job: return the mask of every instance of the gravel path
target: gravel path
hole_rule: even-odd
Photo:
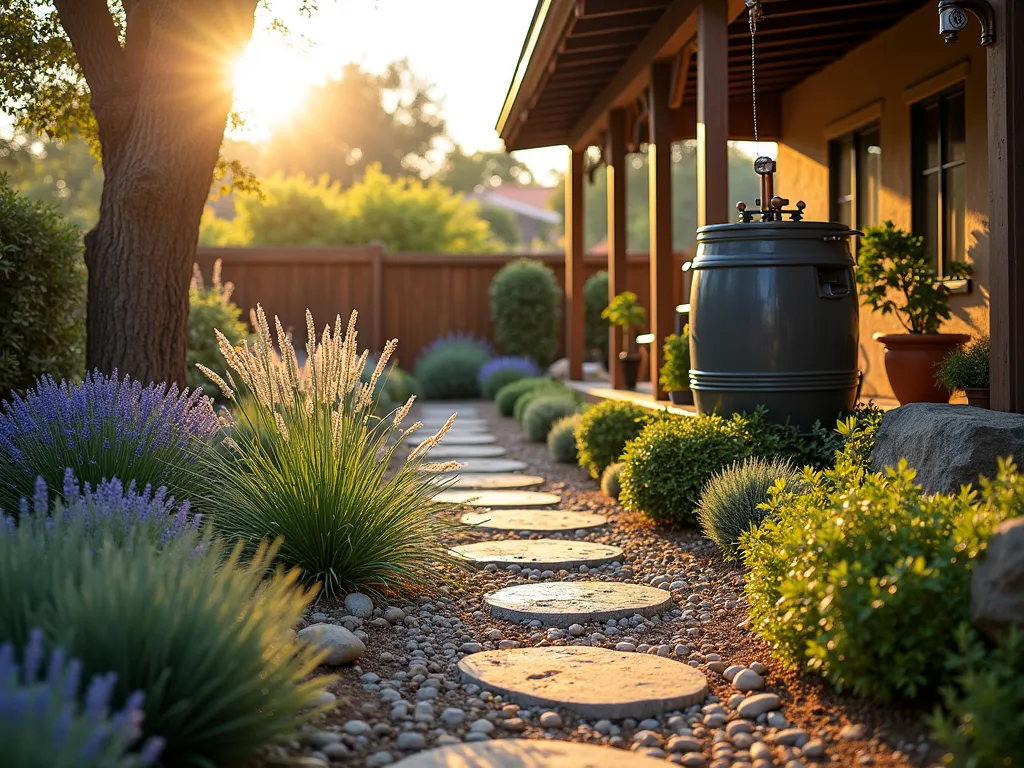
[[[304,739],[266,756],[268,766],[286,758],[309,768],[332,766],[384,766],[433,747],[511,737],[582,742],[623,748],[681,765],[719,767],[749,765],[759,768],[825,765],[932,766],[940,755],[927,743],[922,711],[882,706],[835,694],[826,683],[782,667],[758,639],[743,629],[746,617],[742,571],[723,560],[716,547],[696,532],[660,529],[626,512],[602,494],[582,468],[551,463],[545,446],[530,443],[514,420],[501,418],[491,403],[479,402],[475,408],[509,458],[524,461],[528,473],[546,478],[536,490],[560,495],[558,509],[601,514],[609,518],[607,526],[566,532],[522,533],[478,529],[466,532],[455,544],[512,539],[561,539],[622,547],[623,560],[592,568],[541,570],[517,565],[446,571],[445,584],[437,595],[375,608],[371,617],[359,618],[351,613],[368,613],[355,599],[349,607],[324,603],[314,607],[307,623],[337,624],[354,632],[367,646],[358,664],[339,668],[329,691],[339,703]],[[463,680],[457,663],[467,655],[492,650],[549,646],[587,646],[663,656],[704,672],[712,694],[701,704],[641,720],[583,719],[566,710],[519,706]],[[555,581],[619,582],[648,585],[669,592],[673,603],[660,614],[561,627],[501,619],[487,614],[484,596],[508,586]]]

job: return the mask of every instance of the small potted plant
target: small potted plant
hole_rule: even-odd
[[[970,406],[989,409],[990,363],[990,337],[984,334],[968,344],[959,347],[950,352],[939,366],[935,381],[952,394],[961,390],[966,396]]]
[[[623,339],[623,348],[619,355],[621,368],[626,388],[632,390],[636,386],[641,356],[635,340],[635,331],[646,323],[646,312],[639,303],[636,294],[628,290],[617,295],[600,315],[611,324],[622,329]]]
[[[885,346],[885,367],[893,391],[901,404],[916,402],[949,402],[949,393],[935,383],[935,367],[957,346],[969,340],[968,335],[940,333],[941,321],[950,317],[949,301],[950,291],[944,283],[937,281],[922,239],[897,228],[888,220],[882,226],[869,228],[862,240],[858,260],[857,280],[860,293],[866,305],[883,315],[894,314],[908,333],[875,334],[874,338]],[[970,266],[960,263],[952,263],[949,278],[962,279],[970,276]]]
[[[683,326],[682,335],[672,334],[666,338],[663,349],[664,364],[660,372],[660,382],[673,404],[678,405],[692,405],[694,401],[689,385],[690,354],[689,343],[689,324]]]

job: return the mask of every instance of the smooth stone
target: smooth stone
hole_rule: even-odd
[[[765,681],[763,677],[750,669],[742,669],[735,674],[732,680],[733,685],[738,691],[745,692],[764,689]]]
[[[532,491],[510,490],[479,491],[459,490],[446,490],[437,494],[433,499],[438,502],[456,504],[466,504],[473,507],[518,507],[551,506],[559,503],[561,497],[556,494]]]
[[[496,438],[492,435],[484,433],[474,434],[455,434],[451,430],[440,439],[439,445],[461,445],[466,446],[492,444],[496,442]],[[432,435],[411,437],[408,441],[410,445],[418,445],[432,438]]]
[[[485,529],[512,531],[571,531],[597,527],[607,524],[607,519],[601,515],[579,512],[570,512],[559,510],[501,509],[484,512],[465,513],[461,519],[464,524],[476,526]]]
[[[973,623],[994,640],[1006,634],[1014,627],[1024,630],[1024,517],[1018,517],[1001,522],[988,541],[987,550],[980,563],[975,566],[971,584],[971,615]]]
[[[461,456],[450,459],[461,466],[457,469],[442,470],[439,474],[447,475],[471,472],[478,473],[512,473],[525,471],[528,466],[525,462],[518,460],[495,458],[491,459]]]
[[[776,694],[770,693],[765,693],[746,697],[737,707],[737,714],[741,717],[749,719],[754,719],[760,715],[780,708],[780,699]]]
[[[544,484],[544,477],[522,474],[498,473],[493,474],[483,473],[462,473],[453,476],[443,475],[431,480],[436,484],[445,484],[447,489],[465,489],[498,490],[521,488]]]
[[[338,666],[355,661],[363,655],[366,649],[364,643],[355,635],[343,626],[329,624],[315,624],[300,630],[297,634],[297,638],[304,643],[315,645],[328,651],[327,655],[322,663],[331,666]]]
[[[484,597],[487,608],[493,616],[519,621],[538,619],[546,626],[568,627],[579,622],[602,622],[610,619],[629,618],[636,614],[646,617],[664,612],[672,603],[671,594],[659,589],[637,584],[613,582],[548,582],[516,585],[505,588]]]
[[[432,460],[444,459],[453,460],[479,458],[493,458],[505,456],[508,451],[503,447],[496,445],[438,445],[426,450],[426,455]]]
[[[523,706],[562,707],[586,718],[640,719],[702,703],[709,693],[706,679],[702,673],[684,664],[655,655],[627,653],[585,646],[527,648],[504,651],[490,651],[465,657],[458,664],[463,680],[477,684]]]
[[[623,552],[620,548],[587,542],[566,541],[550,539],[527,540],[511,539],[502,541],[488,541],[456,546],[452,548],[453,552],[472,561],[480,567],[493,563],[499,565],[529,565],[533,568],[559,570],[585,565],[592,568],[623,558]]]
[[[652,768],[664,765],[664,761],[637,753],[605,746],[553,740],[502,739],[491,741],[451,745],[413,755],[395,764],[394,768],[542,768]]]
[[[344,599],[344,605],[347,613],[358,618],[367,619],[371,618],[373,615],[374,606],[371,598],[361,593],[355,592],[347,595]]]

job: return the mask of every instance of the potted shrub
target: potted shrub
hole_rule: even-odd
[[[893,391],[901,404],[916,402],[949,402],[949,393],[935,383],[935,367],[957,346],[969,340],[968,335],[939,333],[941,321],[950,317],[948,286],[936,280],[922,238],[896,228],[890,220],[882,225],[869,228],[862,240],[858,260],[857,280],[860,293],[866,305],[883,315],[894,314],[908,333],[875,334],[874,338],[885,346],[885,367]],[[961,279],[969,276],[971,268],[967,264],[953,263],[950,278]]]
[[[660,382],[674,405],[692,405],[694,401],[689,385],[690,354],[689,345],[689,328],[688,324],[683,327],[681,335],[673,334],[667,337],[663,348],[664,364],[660,372]]]
[[[646,323],[646,312],[639,303],[636,294],[628,290],[617,295],[600,315],[610,323],[622,329],[623,339],[623,348],[619,355],[623,378],[627,389],[635,389],[641,356],[635,340],[635,331]]]
[[[990,361],[990,338],[985,334],[966,345],[959,347],[950,352],[942,362],[936,375],[936,381],[951,394],[960,391],[965,393],[970,406],[989,409]]]

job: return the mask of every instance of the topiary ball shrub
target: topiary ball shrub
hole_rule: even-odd
[[[452,335],[436,341],[424,349],[416,363],[415,376],[425,398],[432,400],[457,399],[471,399],[481,396],[478,381],[480,369],[491,357],[490,349],[485,341],[464,335]]]
[[[190,388],[205,387],[205,393],[211,396],[219,394],[206,376],[196,367],[200,363],[223,377],[227,371],[227,365],[219,349],[217,330],[235,347],[241,344],[248,338],[248,327],[243,323],[241,309],[230,300],[234,287],[232,283],[221,283],[221,260],[217,259],[214,265],[210,287],[206,286],[198,266],[194,265],[193,278],[189,293],[188,337],[186,382]]]
[[[785,481],[787,487],[794,487],[803,473],[786,459],[776,458],[749,457],[741,463],[737,462],[710,478],[702,491],[698,504],[697,517],[704,535],[716,543],[731,558],[738,552],[740,533],[759,525],[768,513],[758,507],[768,501],[769,491],[780,479]]]
[[[489,361],[481,368],[478,378],[481,392],[485,398],[493,400],[502,387],[519,379],[539,376],[541,372],[538,366],[530,358],[522,357],[506,357],[496,357]]]
[[[568,388],[559,382],[548,380],[546,384],[542,386],[534,388],[525,393],[518,398],[513,409],[513,415],[517,422],[523,423],[526,410],[535,398],[542,396],[553,395],[560,395],[568,399],[575,399],[574,393]]]
[[[607,466],[618,461],[628,441],[636,437],[654,416],[651,411],[626,401],[606,400],[596,405],[583,414],[578,424],[576,435],[580,465],[588,470],[592,478],[599,479]]]
[[[641,513],[656,521],[674,524],[693,525],[697,522],[696,509],[701,490],[712,475],[732,463],[747,456],[746,436],[739,427],[739,420],[727,421],[716,415],[660,419],[646,426],[638,437],[628,443],[621,457],[624,465],[621,475],[622,491],[620,501],[627,510]]]
[[[623,466],[621,462],[617,462],[607,466],[604,470],[601,476],[600,483],[602,491],[612,499],[619,500],[621,488],[620,481],[620,476]]]
[[[560,419],[553,424],[547,436],[547,443],[549,454],[553,461],[559,463],[572,464],[577,461],[577,450],[574,432],[580,414],[574,414]]]
[[[957,628],[970,623],[971,576],[992,531],[1002,520],[1019,515],[1024,483],[1010,463],[1001,463],[997,480],[983,483],[981,494],[930,495],[914,482],[915,474],[904,461],[884,474],[863,473],[850,462],[834,471],[804,474],[802,488],[771,492],[768,516],[759,527],[742,534],[740,544],[747,572],[745,591],[751,606],[751,627],[787,662],[821,674],[838,689],[885,702],[895,698],[931,697],[947,676],[950,659],[957,649]]]
[[[544,367],[551,362],[557,349],[562,293],[553,271],[541,262],[528,259],[520,259],[504,266],[494,278],[490,287],[491,316],[495,330],[495,339],[505,354],[528,357]]]
[[[533,442],[545,442],[551,429],[555,422],[564,417],[575,414],[577,409],[577,402],[572,398],[560,393],[542,393],[533,397],[523,414],[522,422],[528,438]]]
[[[584,305],[585,321],[584,328],[586,349],[597,356],[598,360],[607,367],[609,363],[609,322],[601,316],[609,302],[609,277],[607,271],[601,271],[587,279],[584,286]]]
[[[82,376],[85,364],[85,329],[86,275],[79,229],[63,220],[55,208],[27,199],[10,188],[7,174],[0,174],[0,330],[0,400],[6,399],[12,390],[21,391],[30,387],[43,375],[70,379]]]
[[[545,378],[536,377],[520,379],[501,388],[495,396],[495,402],[501,415],[505,417],[513,417],[518,399],[523,395],[539,387],[552,384],[552,380]]]

